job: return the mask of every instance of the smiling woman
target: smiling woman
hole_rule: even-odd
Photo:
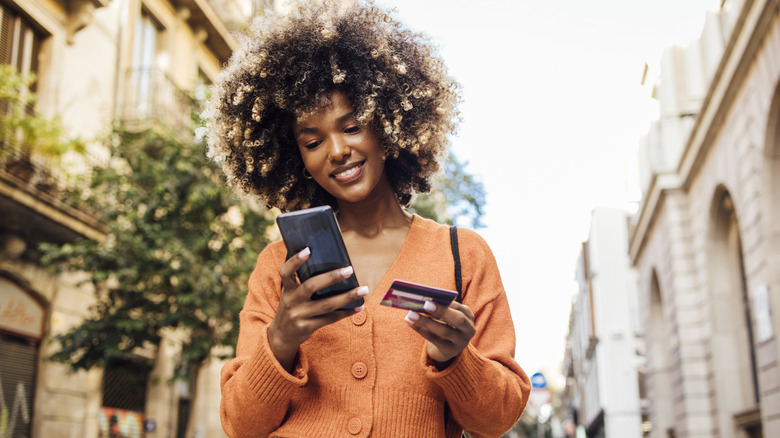
[[[333,206],[351,265],[302,279],[295,274],[317,250],[314,246],[289,254],[281,241],[264,248],[249,282],[249,291],[242,311],[236,357],[222,369],[222,425],[230,437],[370,436],[458,437],[465,430],[479,436],[500,436],[515,424],[528,400],[531,382],[514,359],[515,337],[507,299],[491,249],[476,233],[463,229],[455,230],[410,213],[405,208],[415,194],[427,191],[457,120],[458,89],[426,38],[406,28],[371,3],[355,2],[346,7],[311,1],[284,17],[272,16],[253,28],[221,77],[208,110],[210,154],[223,161],[229,183],[283,211],[327,204]],[[433,288],[462,291],[462,300],[448,304],[426,302],[423,308],[404,313],[379,304],[396,279]],[[312,294],[355,275],[360,287],[313,301]],[[351,309],[346,305],[362,299],[365,304]]]
[[[431,187],[431,178],[439,169],[438,157],[443,153],[447,144],[447,134],[453,132],[458,120],[459,84],[449,77],[445,66],[434,54],[434,49],[424,36],[399,26],[386,11],[370,6],[340,11],[328,1],[323,5],[295,10],[287,16],[276,16],[272,13],[244,35],[243,46],[232,58],[213,90],[214,94],[204,115],[208,121],[210,155],[223,162],[230,183],[246,193],[260,196],[270,205],[285,211],[326,204],[336,207],[335,199],[319,186],[303,177],[303,164],[290,145],[296,145],[291,126],[319,108],[334,90],[339,89],[354,108],[354,122],[374,130],[387,161],[388,177],[402,205],[408,205],[414,192],[428,192]]]

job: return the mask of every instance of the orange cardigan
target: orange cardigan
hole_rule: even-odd
[[[462,229],[458,231],[463,284],[463,303],[471,308],[476,318],[476,334],[466,349],[445,369],[440,371],[428,364],[425,341],[403,321],[407,311],[378,305],[393,278],[455,290],[454,267],[448,227],[414,215],[408,235],[398,256],[375,290],[368,297],[364,311],[318,330],[301,345],[293,375],[287,373],[274,357],[268,343],[266,330],[273,318],[280,298],[281,286],[278,272],[287,253],[282,242],[271,243],[259,256],[257,266],[249,281],[249,293],[240,316],[240,332],[235,357],[222,368],[221,418],[224,430],[231,437],[459,437],[463,428],[476,437],[499,437],[513,426],[523,412],[530,392],[530,380],[514,359],[515,335],[507,299],[492,252],[482,238],[472,231]]]

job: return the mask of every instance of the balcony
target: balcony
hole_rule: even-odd
[[[186,129],[192,127],[192,113],[195,108],[195,101],[192,96],[175,85],[162,70],[155,68],[129,70],[126,74],[125,98],[122,110],[122,121],[130,128],[143,128],[151,122],[161,123],[177,130]]]
[[[84,175],[94,165],[98,164],[98,160],[90,155],[70,154],[63,158],[63,164],[55,163],[50,159],[33,155],[0,141],[0,213],[0,235],[13,235],[22,238],[27,244],[28,256],[33,257],[38,243],[43,242],[63,243],[86,237],[101,239],[108,231],[98,220],[97,215],[68,201],[72,194],[82,192],[86,187],[77,183],[75,178],[66,176],[65,166],[76,172],[79,168]]]

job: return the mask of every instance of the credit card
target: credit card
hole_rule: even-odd
[[[448,307],[452,301],[456,298],[458,292],[418,284],[401,280],[394,280],[380,304],[392,307],[426,313],[423,306],[426,301],[431,301],[440,306]]]

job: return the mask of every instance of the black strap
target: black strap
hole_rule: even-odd
[[[452,253],[454,261],[454,273],[456,288],[458,294],[456,298],[457,303],[462,301],[462,277],[457,234],[457,227],[453,225],[454,226],[450,226],[450,237]],[[446,426],[453,426],[462,430],[461,426],[457,424],[454,420],[446,418],[452,415],[447,407],[445,410],[445,428],[450,428]],[[463,430],[461,437],[465,438],[469,436]]]
[[[455,269],[454,272],[456,287],[458,294],[455,301],[461,302],[462,298],[462,279],[461,266],[459,252],[457,232],[457,227],[453,225],[450,228],[450,236],[451,246],[454,262]]]

